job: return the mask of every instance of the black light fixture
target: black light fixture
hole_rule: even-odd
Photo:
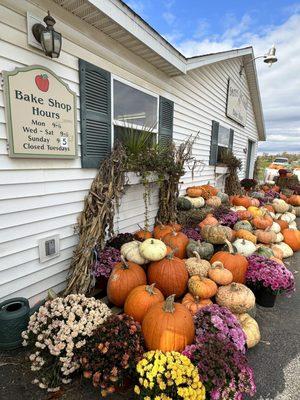
[[[62,43],[62,35],[54,30],[54,26],[56,22],[54,18],[51,16],[49,10],[48,13],[44,20],[46,27],[42,24],[34,24],[32,28],[32,32],[35,38],[41,45],[46,56],[53,58],[58,58],[60,54]]]

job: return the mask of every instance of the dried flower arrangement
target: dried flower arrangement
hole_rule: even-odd
[[[94,330],[104,323],[111,314],[110,309],[102,302],[93,298],[87,298],[83,294],[79,295],[71,294],[64,298],[58,297],[52,300],[47,301],[44,306],[41,306],[38,311],[31,316],[27,330],[22,333],[23,341],[23,346],[30,346],[34,352],[30,356],[31,366],[31,370],[37,372],[37,376],[34,381],[41,388],[46,389],[50,392],[59,390],[59,385],[70,383],[72,374],[80,368],[80,364],[75,356],[76,350],[84,347],[87,343],[87,339],[92,336]]]
[[[136,368],[139,378],[139,382],[134,389],[138,399],[142,399],[152,400],[150,399],[173,400],[188,399],[201,400],[205,400],[205,389],[199,378],[197,369],[190,361],[187,357],[177,352],[150,351],[145,354],[143,359],[139,362]]]
[[[246,274],[246,283],[249,285],[253,285],[257,287],[263,287],[267,290],[277,293],[283,293],[288,296],[295,291],[295,281],[292,272],[287,269],[283,264],[280,264],[273,260],[266,258],[266,257],[253,254],[247,258],[249,263],[248,268]]]
[[[228,166],[228,174],[225,180],[225,190],[224,190],[228,195],[232,195],[241,194],[242,190],[239,178],[238,177],[237,171],[241,169],[242,165],[242,164],[241,160],[236,157],[230,149],[222,149],[220,156],[220,161]]]
[[[105,397],[107,394],[115,392],[116,389],[120,387],[129,379],[134,379],[136,372],[136,366],[143,356],[145,349],[140,324],[135,322],[133,318],[125,314],[113,315],[107,318],[106,322],[95,331],[85,347],[75,352],[79,358],[84,371],[84,377],[91,379],[94,387],[99,387],[101,391],[101,396]]]

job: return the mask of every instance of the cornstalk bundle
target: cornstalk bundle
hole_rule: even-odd
[[[64,294],[75,293],[86,293],[92,288],[93,278],[91,273],[91,269],[94,259],[94,249],[96,245],[101,249],[104,247],[106,236],[112,237],[114,233],[114,221],[115,209],[124,191],[126,162],[126,154],[122,146],[117,146],[107,158],[102,162],[99,170],[93,181],[88,194],[85,199],[84,208],[79,218],[77,227],[79,235],[79,242],[73,256],[70,268],[67,287]]]

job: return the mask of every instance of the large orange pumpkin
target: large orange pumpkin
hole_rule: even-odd
[[[288,199],[288,203],[294,206],[300,206],[300,195],[293,195]]]
[[[123,307],[126,299],[131,290],[138,286],[146,284],[146,276],[145,272],[141,266],[132,262],[127,261],[123,258],[121,262],[116,264],[115,265],[109,278],[107,286],[107,296],[110,302],[119,307]]]
[[[231,201],[234,206],[244,206],[242,207],[249,208],[247,207],[251,206],[251,198],[247,197],[249,196],[235,195],[237,196],[232,196],[232,200]]]
[[[199,309],[200,309],[209,305],[211,305],[214,303],[209,299],[201,299],[197,296],[194,297],[191,293],[187,293],[183,298],[182,300],[182,304],[189,310],[192,315],[195,315]]]
[[[282,233],[284,237],[284,242],[289,245],[292,249],[294,251],[299,251],[300,249],[300,232],[299,230],[285,229],[284,229]]]
[[[174,303],[174,299],[175,295],[171,295],[163,302],[158,303],[152,306],[146,314],[143,320],[142,327],[142,332],[145,340],[146,346],[148,350],[175,351],[181,352],[187,345],[192,343],[194,338],[195,332],[194,324],[192,316],[189,310],[183,305],[179,303]]]
[[[124,308],[124,312],[128,315],[132,316],[135,321],[142,322],[145,315],[152,305],[164,300],[164,296],[159,289],[155,288],[155,282],[151,285],[142,285],[135,288],[129,293],[125,302]]]
[[[157,288],[159,288],[165,296],[169,296],[174,293],[178,297],[184,294],[186,290],[189,276],[183,260],[174,256],[174,251],[169,254],[162,260],[150,263],[147,273],[149,284],[156,283]]]
[[[224,251],[220,251],[214,254],[210,261],[212,265],[216,260],[222,262],[225,268],[231,271],[233,275],[233,282],[241,283],[245,283],[245,277],[248,266],[248,262],[246,258],[242,255],[233,253],[233,247],[230,242],[226,241],[227,245],[229,249],[229,252]]]
[[[172,231],[172,232],[164,236],[162,240],[163,240],[165,244],[169,246],[173,249],[175,250],[174,255],[177,257],[182,259],[186,257],[186,247],[189,242],[188,238],[184,233]]]
[[[166,235],[174,231],[173,227],[170,225],[165,225],[160,222],[154,227],[153,235],[155,239],[161,239]]]

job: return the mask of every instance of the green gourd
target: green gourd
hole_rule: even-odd
[[[273,250],[268,247],[264,246],[260,246],[260,248],[259,246],[255,252],[255,254],[257,254],[261,256],[265,256],[265,257],[269,258],[273,256],[274,256]]]
[[[254,231],[253,230],[253,228],[250,222],[245,220],[241,220],[243,221],[239,221],[234,225],[233,229],[236,231],[242,229],[246,230],[250,232]]]
[[[194,252],[198,253],[202,259],[209,260],[212,256],[214,252],[214,248],[212,244],[206,242],[202,242],[193,240],[190,240],[186,248],[186,252],[188,257],[194,257]]]
[[[216,196],[220,198],[222,203],[227,203],[229,201],[229,197],[226,193],[219,191]]]
[[[182,196],[181,196],[177,198],[177,208],[180,210],[190,210],[192,208],[192,204],[186,197]]]

